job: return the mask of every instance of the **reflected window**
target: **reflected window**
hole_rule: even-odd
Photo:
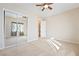
[[[23,25],[23,23],[20,23],[12,22],[11,29],[11,36],[17,36],[17,32],[19,35],[20,36],[24,36]]]
[[[17,26],[16,22],[12,22],[11,25],[11,36],[17,36]]]
[[[24,32],[23,28],[24,24],[22,23],[18,23],[18,28],[17,32],[19,32],[19,36],[24,36]]]

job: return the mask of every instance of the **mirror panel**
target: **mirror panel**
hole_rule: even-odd
[[[4,20],[5,27],[4,25],[5,30],[4,28],[5,32],[5,36],[4,34],[5,38],[5,47],[14,46],[18,45],[16,44],[26,43],[27,41],[27,29],[28,25],[27,27],[28,23],[28,20],[26,16],[20,15],[11,11],[9,11],[5,10],[4,13],[4,18],[5,22]]]
[[[10,11],[6,11],[5,9],[4,14],[5,12],[5,18],[4,16],[5,22],[5,47],[12,46],[12,45],[16,45],[17,40],[16,37],[17,36],[16,29],[17,31],[16,24],[17,20],[15,19],[17,19],[17,15],[14,13]]]
[[[17,29],[18,27],[17,33],[18,39],[17,39],[19,43],[26,43],[27,39],[26,41],[27,37],[27,31],[28,25],[27,27],[28,23],[27,17],[19,16],[17,22],[18,20],[17,25]]]

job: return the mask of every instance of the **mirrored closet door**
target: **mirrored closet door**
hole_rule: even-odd
[[[26,16],[20,15],[19,14],[17,21],[17,40],[18,44],[21,44],[26,43],[27,39],[27,30],[28,26],[26,25],[28,25],[28,21]]]
[[[5,33],[4,32],[5,40],[5,47],[10,47],[18,45],[16,44],[26,43],[27,41],[27,27],[28,21],[26,16],[19,14],[15,12],[9,10],[5,10],[4,13],[4,25],[5,23],[4,27]]]

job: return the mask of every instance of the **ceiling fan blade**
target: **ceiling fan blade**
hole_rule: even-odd
[[[43,3],[43,6],[47,4],[48,3]]]
[[[47,7],[51,10],[53,9],[49,6]]]
[[[43,8],[42,10],[43,12],[45,8]]]
[[[54,4],[52,3],[46,3],[49,5]]]
[[[41,5],[35,5],[38,6],[43,6]]]

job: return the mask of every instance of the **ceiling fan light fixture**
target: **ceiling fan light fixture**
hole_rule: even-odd
[[[45,5],[44,8],[48,8],[48,5]]]
[[[35,6],[41,6],[42,7],[42,11],[44,11],[46,9],[52,10],[53,9],[50,5],[54,3],[44,3],[42,4],[38,4]]]

